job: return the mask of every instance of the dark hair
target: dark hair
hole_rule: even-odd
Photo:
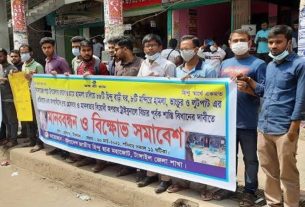
[[[248,31],[243,29],[237,29],[232,32],[231,33],[229,37],[229,40],[231,40],[233,34],[238,34],[247,35],[249,41],[250,39],[251,41],[251,37]]]
[[[119,39],[119,40],[116,44],[121,47],[125,47],[130,50],[133,51],[133,42],[130,37],[124,36],[120,38]]]
[[[292,39],[292,35],[293,31],[292,28],[286,25],[277,25],[273,27],[272,27],[269,32],[268,38],[275,37],[277,35],[284,35],[288,41]]]
[[[175,38],[171,39],[170,38],[168,45],[169,47],[175,49],[176,48],[178,43],[177,39],[173,39]]]
[[[70,43],[80,42],[86,39],[82,36],[75,36],[73,37],[72,37],[70,41],[72,42]]]
[[[109,44],[113,44],[113,45],[117,44],[117,43],[120,39],[120,37],[113,37],[109,39],[108,39],[107,43]]]
[[[91,47],[89,48],[93,49],[93,44],[88,40],[84,40],[80,42],[80,47]]]
[[[262,22],[261,20],[261,24],[267,24],[268,25],[269,24],[267,20],[263,20]]]
[[[19,50],[14,50],[16,49],[10,51],[10,54],[14,53],[15,54],[17,54],[20,58],[20,54]]]
[[[196,36],[192,35],[184,35],[181,39],[180,43],[181,42],[187,40],[192,40],[193,45],[196,47],[200,47],[200,41]]]
[[[45,37],[41,39],[40,42],[41,47],[44,43],[45,44],[48,43],[54,46],[55,44],[55,40],[53,38],[49,37]]]
[[[149,34],[145,35],[142,41],[142,43],[143,47],[145,43],[152,41],[155,41],[159,44],[157,45],[162,45],[162,41],[159,35],[153,34]]]
[[[8,53],[7,52],[4,48],[0,48],[0,52],[4,54],[6,57]]]
[[[27,44],[22,44],[19,48],[19,52],[20,54],[20,49],[23,48],[28,48],[30,53],[31,52],[33,51],[31,46]]]

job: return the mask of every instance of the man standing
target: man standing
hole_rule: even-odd
[[[232,50],[235,55],[235,57],[225,60],[221,66],[221,77],[230,77],[237,82],[238,87],[237,102],[237,123],[236,125],[237,129],[236,133],[237,149],[237,155],[239,144],[240,146],[244,157],[245,171],[244,177],[245,181],[245,187],[240,202],[240,206],[252,206],[255,204],[256,194],[255,194],[258,187],[258,180],[257,176],[258,172],[257,143],[257,131],[258,113],[260,104],[260,100],[259,96],[263,95],[264,88],[266,68],[265,62],[249,54],[249,50],[251,46],[251,37],[246,30],[239,29],[232,32],[230,36],[229,43]],[[249,87],[246,83],[238,81],[241,73],[259,83],[255,88],[248,88],[253,91],[250,95],[242,90]],[[221,199],[228,198],[232,193],[226,190],[222,190],[213,196],[218,200]]]
[[[175,65],[171,62],[162,57],[160,53],[162,49],[162,42],[161,38],[157,35],[153,34],[148,34],[142,39],[142,44],[144,48],[144,52],[146,55],[146,59],[142,63],[137,77],[145,77],[149,76],[160,77],[174,77],[175,71]],[[154,182],[158,181],[158,174],[150,171],[147,171],[146,177],[138,183],[138,187],[144,187]],[[171,184],[171,180],[169,176],[161,175],[160,178],[161,181],[155,190],[156,193],[161,193],[167,190],[167,189]]]
[[[65,74],[67,75],[71,73],[71,71],[67,62],[65,59],[59,56],[55,53],[55,40],[49,37],[45,37],[40,40],[40,44],[43,52],[46,57],[45,73],[54,75],[55,76],[58,74]],[[55,148],[55,149],[50,151],[45,154],[50,155],[51,155],[62,152],[62,150]]]
[[[119,40],[119,38],[117,37],[113,37],[115,38],[110,38],[107,43],[109,56],[110,56],[110,59],[108,63],[108,70],[110,74],[110,75],[114,75],[115,73],[115,69],[117,65],[120,65],[120,60],[116,57],[115,52],[115,45]]]
[[[292,30],[289,26],[283,25],[277,25],[270,30],[268,41],[271,56],[274,60],[267,66],[266,73],[266,83],[264,95],[264,102],[259,116],[258,127],[258,153],[261,166],[266,175],[265,188],[265,196],[268,206],[281,206],[283,197],[284,206],[295,207],[299,207],[300,193],[300,187],[299,172],[296,165],[296,161],[297,146],[299,135],[300,122],[305,119],[305,62],[304,58],[300,57],[291,50]],[[258,84],[253,79],[246,77],[242,78],[252,87]]]
[[[80,54],[80,44],[85,38],[81,36],[73,36],[75,37],[71,38],[72,49],[72,53],[75,57],[73,59],[71,63],[72,65],[72,70],[73,74],[76,74],[76,71],[80,64],[81,64],[82,60]],[[93,55],[93,58],[100,62],[100,60],[97,56]]]
[[[205,44],[200,48],[198,52],[198,56],[204,59],[207,64],[209,64],[216,70],[217,76],[219,75],[220,67],[222,61],[225,57],[226,56],[226,52],[216,44],[217,43],[212,40],[207,41],[209,42],[205,42]]]
[[[59,56],[55,53],[55,41],[53,38],[47,37],[45,37],[40,40],[40,44],[43,52],[46,57],[45,73],[54,75],[59,74],[67,74],[71,73],[71,71],[67,62],[65,59]]]
[[[21,71],[23,63],[21,59],[21,57],[19,51],[20,50],[12,50],[10,53],[10,60],[13,65],[19,70],[17,71]]]
[[[92,39],[93,45],[93,54],[99,58],[101,58],[101,53],[103,49],[103,43],[102,45],[99,41],[98,42],[96,38],[94,38]]]
[[[298,34],[299,24],[297,19],[295,22],[294,20],[293,27],[292,42],[292,47],[294,52],[297,53],[298,53]]]
[[[115,57],[122,62],[120,64],[116,64],[115,68],[115,72],[114,75],[117,76],[137,76],[140,68],[143,61],[144,60],[138,57],[133,54],[133,42],[129,37],[125,36],[121,37],[119,37],[117,42],[115,44]],[[126,166],[122,166],[116,176],[123,176],[136,172],[136,169],[131,167]]]
[[[178,43],[179,42],[175,39],[170,39],[168,43],[168,48],[163,50],[162,49],[161,56],[164,58],[170,61],[176,65],[177,66],[181,64],[182,64],[181,56],[179,52],[179,51],[176,50]]]
[[[2,66],[3,75],[0,78],[0,86],[2,106],[2,118],[6,128],[6,139],[0,144],[5,146],[3,147],[7,149],[14,147],[18,144],[17,140],[18,124],[17,115],[15,107],[13,100],[13,95],[12,93],[10,84],[8,80],[8,75],[12,72],[17,69],[7,61],[7,55],[8,55],[6,50],[2,48],[0,48],[0,63]]]
[[[197,54],[200,47],[200,41],[196,36],[192,35],[186,35],[181,38],[180,49],[181,55],[185,63],[176,68],[175,73],[175,77],[179,78],[183,80],[187,79],[202,78],[216,78],[217,76],[215,69],[208,64],[201,60]],[[166,191],[170,193],[174,193],[180,191],[184,189],[189,188],[190,182],[183,180],[174,178],[176,179],[172,179],[173,183]],[[190,139],[186,140],[186,159],[192,160],[192,153]],[[205,187],[205,185],[200,185],[199,188]],[[186,137],[190,137],[193,135],[186,135]]]
[[[32,48],[28,45],[25,44],[20,46],[19,51],[23,63],[22,70],[25,74],[25,75],[29,82],[30,83],[32,79],[32,75],[35,74],[40,74],[44,73],[44,70],[42,65],[34,60],[33,57],[33,53]],[[33,153],[42,149],[43,149],[43,142],[37,137],[38,133],[37,125],[35,117],[35,111],[32,103],[33,121],[23,122],[23,127],[25,127],[27,136],[30,140],[29,147],[35,147],[30,150],[30,153]]]
[[[256,44],[257,48],[257,57],[263,60],[267,63],[270,62],[270,58],[268,55],[269,51],[268,44],[268,35],[269,33],[268,24],[265,20],[265,22],[262,22],[261,26],[261,30],[257,32],[254,42]]]
[[[115,45],[115,54],[117,58],[121,61],[121,64],[116,67],[115,75],[118,76],[137,76],[141,65],[143,60],[143,59],[138,57],[133,54],[133,44],[132,40],[128,37],[122,37]]]

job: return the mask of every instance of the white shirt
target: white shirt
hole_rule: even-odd
[[[226,54],[226,52],[221,48],[219,46],[216,52],[202,52],[204,51],[200,49],[198,52],[198,56],[205,59],[205,62],[213,67],[216,71],[217,75],[219,75],[219,72],[222,60],[223,60]]]
[[[93,54],[98,57],[101,57],[101,51],[103,47],[104,46],[100,43],[98,42],[94,44],[93,45]]]
[[[140,69],[138,73],[138,77],[156,76],[159,77],[174,77],[175,75],[175,71],[176,65],[171,62],[160,56],[159,58],[158,58],[151,64],[148,59],[145,59],[142,63]]]
[[[161,56],[166,59],[167,59],[173,63],[175,64],[175,59],[180,56],[180,54],[177,50],[169,49],[164,49],[163,51],[162,49]]]

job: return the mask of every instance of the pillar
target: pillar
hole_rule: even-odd
[[[106,41],[110,38],[114,36],[119,36],[124,34],[123,15],[123,7],[122,2],[124,1],[118,0],[104,0],[104,12],[105,32],[105,39]]]
[[[233,30],[241,28],[242,25],[251,23],[250,22],[251,12],[251,1],[249,0],[232,0],[231,17],[231,28],[232,32]]]
[[[8,25],[7,18],[7,12],[6,1],[0,1],[0,35],[0,47],[4,48],[8,50],[10,49]]]
[[[12,23],[13,29],[13,34],[14,48],[17,49],[23,44],[28,44],[28,37],[26,19],[26,10],[27,0],[11,0]]]

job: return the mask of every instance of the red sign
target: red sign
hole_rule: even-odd
[[[148,6],[153,6],[161,4],[162,1],[160,0],[123,0],[123,9],[126,10],[134,9]]]
[[[26,0],[13,0],[11,4],[12,10],[12,18],[13,28],[14,32],[26,32],[27,30],[26,25],[25,10],[25,6]]]

